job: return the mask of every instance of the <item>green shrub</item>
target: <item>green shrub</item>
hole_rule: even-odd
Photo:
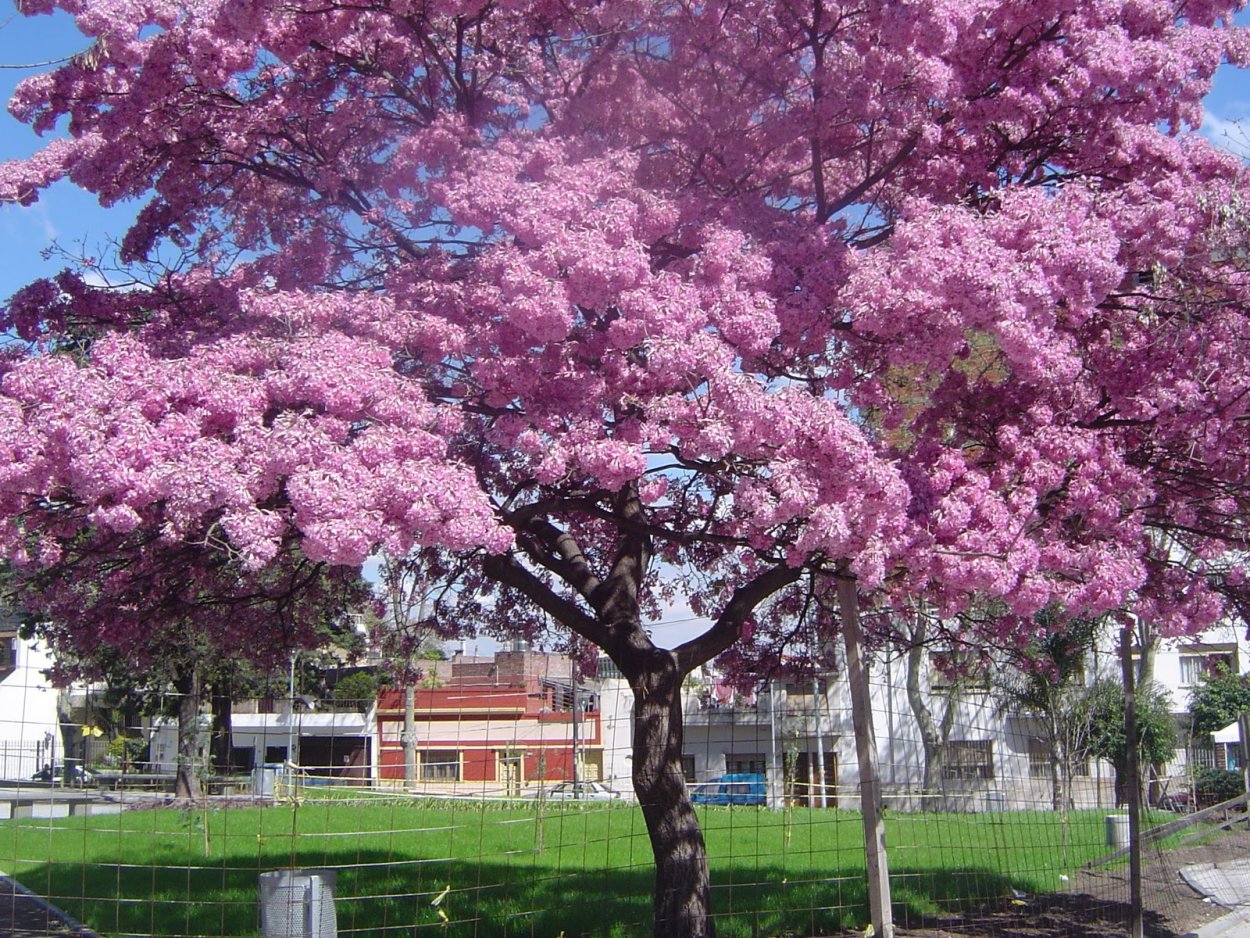
[[[106,766],[116,768],[125,767],[141,759],[146,746],[145,742],[138,738],[122,736],[116,736],[108,742],[103,762]]]
[[[347,675],[338,681],[333,690],[332,698],[336,706],[341,709],[354,709],[364,712],[377,697],[378,685],[376,677],[369,672],[358,671]]]
[[[1235,797],[1244,792],[1244,782],[1241,773],[1212,768],[1205,768],[1200,770],[1195,778],[1195,793],[1200,807],[1211,806]]]

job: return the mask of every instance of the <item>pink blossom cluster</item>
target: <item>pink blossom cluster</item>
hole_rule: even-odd
[[[23,569],[102,572],[83,543],[112,558],[194,547],[208,568],[223,557],[246,579],[302,560],[357,568],[375,551],[462,557],[445,569],[477,578],[457,599],[501,628],[530,628],[518,598],[599,614],[596,587],[644,537],[657,562],[638,578],[641,610],[679,594],[714,617],[777,570],[856,576],[883,608],[922,600],[951,616],[973,604],[1002,611],[985,629],[1026,634],[1047,606],[1091,616],[1132,607],[1171,633],[1201,629],[1225,613],[1246,588],[1229,559],[1243,549],[1250,453],[1243,167],[1192,134],[1214,69],[1248,56],[1233,0],[1173,4],[1162,0],[669,3],[435,0],[346,6],[254,0],[206,0],[191,6],[128,0],[60,0],[97,45],[92,53],[23,84],[10,107],[39,131],[70,128],[32,159],[0,166],[0,198],[26,203],[64,177],[110,201],[142,195],[148,202],[123,241],[123,261],[138,264],[173,243],[189,260],[136,292],[100,291],[71,276],[30,286],[5,307],[5,325],[33,344],[26,360],[5,360],[0,400],[0,548]],[[504,556],[527,571],[482,578],[483,558]]]

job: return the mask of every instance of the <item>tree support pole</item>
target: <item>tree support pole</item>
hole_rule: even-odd
[[[1129,837],[1130,913],[1129,938],[1143,938],[1143,908],[1140,825],[1142,787],[1140,765],[1140,746],[1136,714],[1136,677],[1132,659],[1133,628],[1127,623],[1121,631],[1120,650],[1122,679],[1125,696],[1124,716],[1125,720],[1126,769],[1128,775],[1127,796],[1129,820]]]
[[[847,664],[860,782],[860,798],[866,853],[870,915],[874,933],[879,938],[894,938],[890,887],[881,794],[868,674],[861,653],[863,638],[859,620],[858,598],[855,579],[840,576],[837,580],[839,604],[847,655]]]
[[[415,688],[411,671],[405,680],[404,697],[404,718],[402,731],[403,757],[404,762],[403,773],[403,779],[405,787],[415,787],[417,780],[417,759],[416,736],[415,707]]]

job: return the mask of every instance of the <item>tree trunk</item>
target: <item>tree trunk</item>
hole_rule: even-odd
[[[1159,642],[1158,636],[1154,634],[1152,629],[1144,623],[1139,623],[1137,629],[1137,638],[1140,656],[1137,662],[1136,673],[1136,685],[1140,686],[1152,683],[1154,679],[1155,667]]]
[[[519,591],[576,634],[595,643],[609,655],[629,681],[634,697],[632,776],[652,846],[656,868],[653,935],[657,938],[714,938],[706,846],[684,782],[681,763],[683,736],[681,682],[688,673],[720,654],[741,637],[744,622],[757,605],[800,578],[802,570],[781,564],[766,569],[736,588],[709,630],[671,650],[656,647],[642,626],[639,597],[651,557],[650,538],[645,534],[646,514],[634,484],[615,494],[613,508],[622,524],[618,546],[603,579],[593,571],[575,537],[544,519],[525,519],[522,542],[529,557],[558,576],[584,599],[592,614],[560,594],[523,565],[515,554],[491,555],[484,562],[486,576]]]
[[[1112,760],[1113,776],[1113,788],[1116,807],[1128,806],[1129,799],[1128,772],[1125,762],[1121,760]]]
[[[201,693],[199,668],[195,665],[189,665],[179,670],[173,683],[178,694],[177,738],[177,762],[175,786],[175,798],[196,801],[202,799],[202,790],[198,773],[199,753],[199,727],[198,723]]]
[[[1050,708],[1048,729],[1049,737],[1048,742],[1052,805],[1052,809],[1057,812],[1064,810],[1066,806],[1061,770],[1062,756],[1058,723],[1058,716],[1053,703]]]
[[[935,699],[937,695],[926,694],[921,687],[921,675],[927,661],[926,628],[920,619],[912,636],[912,644],[907,653],[906,695],[921,734],[924,758],[922,809],[939,811],[945,808],[944,800],[946,748],[957,707],[959,692],[957,686],[949,687],[941,722],[936,721],[928,703],[929,699]]]
[[[661,648],[651,655],[643,671],[631,682],[634,694],[633,780],[651,842],[656,865],[656,882],[654,896],[654,938],[712,938],[716,932],[710,909],[710,882],[705,843],[685,785],[681,765],[683,725],[680,691],[682,676],[672,655]]]
[[[213,682],[212,705],[212,731],[210,741],[210,755],[214,772],[226,775],[233,773],[232,701],[230,681]]]

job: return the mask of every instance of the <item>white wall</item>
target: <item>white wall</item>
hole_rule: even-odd
[[[59,761],[63,758],[62,745],[57,723],[57,690],[52,688],[42,672],[51,666],[51,658],[35,643],[16,639],[17,667],[0,678],[0,778],[11,780],[29,779],[41,766],[37,762]],[[8,640],[0,640],[0,650],[8,651]]]

